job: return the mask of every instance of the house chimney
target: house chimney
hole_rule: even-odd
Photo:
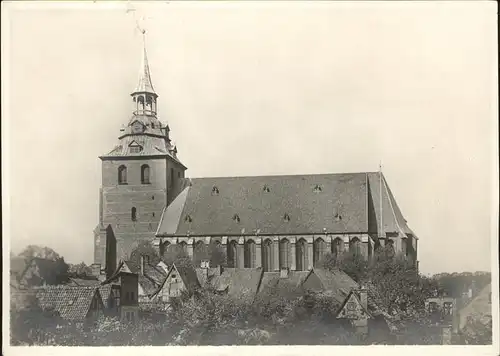
[[[282,267],[280,270],[280,278],[288,278],[289,273],[289,269],[286,267]]]

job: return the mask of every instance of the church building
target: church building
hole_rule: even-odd
[[[117,145],[108,153],[100,157],[102,164],[102,186],[100,190],[99,223],[95,231],[95,262],[103,264],[106,241],[106,226],[111,225],[117,240],[117,258],[125,259],[140,241],[152,241],[162,255],[173,245],[179,245],[197,262],[210,244],[217,244],[226,251],[228,268],[262,268],[265,272],[285,269],[300,271],[309,270],[316,266],[324,254],[329,252],[338,255],[349,251],[370,259],[378,247],[392,248],[396,254],[417,263],[417,237],[408,226],[382,172],[336,173],[328,174],[199,178],[189,179],[185,177],[186,166],[178,159],[176,147],[171,144],[169,126],[161,123],[157,116],[158,95],[153,88],[146,52],[144,47],[139,83],[131,95],[131,116],[126,127],[120,131]]]

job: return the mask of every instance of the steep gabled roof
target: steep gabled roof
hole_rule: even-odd
[[[262,235],[276,235],[330,233],[377,233],[382,225],[384,233],[412,234],[382,174],[378,173],[347,173],[335,174],[202,178],[191,179],[190,183],[165,210],[158,228],[157,236],[253,235],[257,231]],[[240,219],[233,219],[236,214]]]
[[[186,266],[181,266],[177,267],[174,263],[170,268],[168,274],[160,285],[151,293],[149,295],[151,299],[154,299],[157,294],[161,291],[169,277],[173,273],[177,273],[181,279],[188,292],[192,292],[200,287],[200,283],[198,279],[197,274],[194,268]]]
[[[81,320],[85,319],[90,309],[93,298],[97,295],[99,302],[102,302],[100,296],[98,289],[96,287],[82,286],[50,286],[46,287],[37,288],[36,292],[36,296],[40,305],[43,309],[48,308],[52,308],[58,312],[62,318],[69,320]]]
[[[279,288],[286,285],[290,286],[293,288],[300,288],[311,272],[312,271],[289,271],[286,278],[280,278],[280,272],[267,272],[263,273],[263,274],[259,289],[259,293],[264,291],[270,288]]]
[[[330,232],[358,232],[367,231],[368,225],[366,209],[367,203],[366,196],[367,186],[365,174],[322,174],[314,175],[199,178],[191,180],[191,185],[186,192],[182,193],[176,198],[185,202],[173,202],[174,209],[167,208],[163,220],[168,221],[168,227],[163,221],[157,234],[161,236],[175,231],[174,235],[207,235],[242,234],[242,230],[247,234],[253,234],[258,228],[261,234],[286,234],[323,232],[324,227]],[[341,214],[341,219],[334,219],[334,212]],[[239,222],[232,218],[236,214],[241,218]],[[291,219],[287,221],[282,217],[287,213]],[[184,208],[179,216],[179,204]],[[216,187],[217,194],[212,193]],[[191,220],[184,218],[189,215]]]
[[[352,290],[360,287],[353,279],[343,272],[339,270],[334,271],[326,270],[328,269],[313,268],[311,272],[311,276],[313,274],[317,276],[321,283],[325,291],[337,300],[337,302],[342,303]]]
[[[221,274],[213,277],[212,284],[217,291],[227,291],[228,294],[234,297],[240,298],[246,296],[254,297],[258,290],[263,272],[262,268],[245,268],[241,269],[233,268],[224,268]]]

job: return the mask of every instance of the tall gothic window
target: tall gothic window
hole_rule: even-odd
[[[122,165],[118,168],[118,183],[121,184],[127,184],[127,170],[126,166]]]
[[[342,239],[338,238],[337,238],[333,241],[332,246],[332,254],[336,257],[338,258],[341,255],[344,248],[343,248],[344,243]]]
[[[206,244],[202,241],[197,241],[194,247],[194,254],[193,252],[194,262],[195,266],[200,266],[202,260],[208,259],[207,258]]]
[[[137,219],[137,209],[134,207],[132,207],[131,212],[131,219],[132,221],[136,221]]]
[[[296,244],[296,269],[300,271],[306,270],[307,266],[307,249],[306,251],[307,244],[305,240],[304,239],[300,239]]]
[[[187,253],[187,242],[183,241],[182,240],[179,244],[181,252],[183,253]]]
[[[141,166],[141,183],[144,184],[149,184],[150,182],[150,167],[146,164],[145,164]]]
[[[161,245],[161,257],[166,258],[167,256],[170,245],[170,242],[166,241]]]
[[[288,239],[285,238],[280,241],[279,246],[279,263],[280,269],[283,268],[289,268],[290,266],[290,261],[289,257],[290,251],[290,245]]]
[[[170,187],[173,187],[174,183],[174,170],[172,167],[170,170]]]
[[[237,242],[233,240],[234,241],[230,241],[227,245],[227,263],[229,268],[233,268],[237,267],[237,257],[238,259],[237,252]]]
[[[253,240],[249,240],[245,242],[244,257],[244,267],[247,268],[255,268],[256,266],[256,246],[254,241]]]
[[[326,251],[326,245],[325,241],[321,238],[319,238],[314,241],[313,247],[314,251],[313,257],[314,255],[314,266],[317,267],[319,266],[319,263]]]
[[[263,244],[262,249],[262,267],[264,272],[267,272],[272,270],[272,242],[270,239],[266,239]]]
[[[349,249],[352,254],[356,256],[359,256],[361,253],[361,244],[360,240],[356,237],[354,237],[350,242]]]

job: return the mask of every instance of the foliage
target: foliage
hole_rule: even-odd
[[[28,259],[34,258],[34,257],[46,259],[54,261],[62,257],[56,252],[52,249],[48,247],[44,247],[36,245],[28,245],[20,254],[19,252],[19,256]]]
[[[193,261],[184,250],[181,245],[170,245],[163,254],[162,259],[168,266],[170,266],[175,263],[177,267],[194,267]]]
[[[157,265],[160,261],[160,257],[157,250],[150,241],[141,241],[134,250],[130,253],[129,260],[138,265],[142,264],[141,263],[141,256],[148,256],[150,264]]]
[[[93,272],[91,267],[86,265],[83,261],[80,263],[75,265],[73,264],[69,264],[69,268],[68,273],[72,278],[80,278],[84,279],[89,278],[93,276]]]
[[[461,273],[443,273],[433,276],[439,283],[441,289],[449,295],[455,298],[459,298],[471,288],[474,294],[483,288],[488,284],[491,283],[491,273],[487,272],[477,272],[473,273],[469,272],[465,272]]]

